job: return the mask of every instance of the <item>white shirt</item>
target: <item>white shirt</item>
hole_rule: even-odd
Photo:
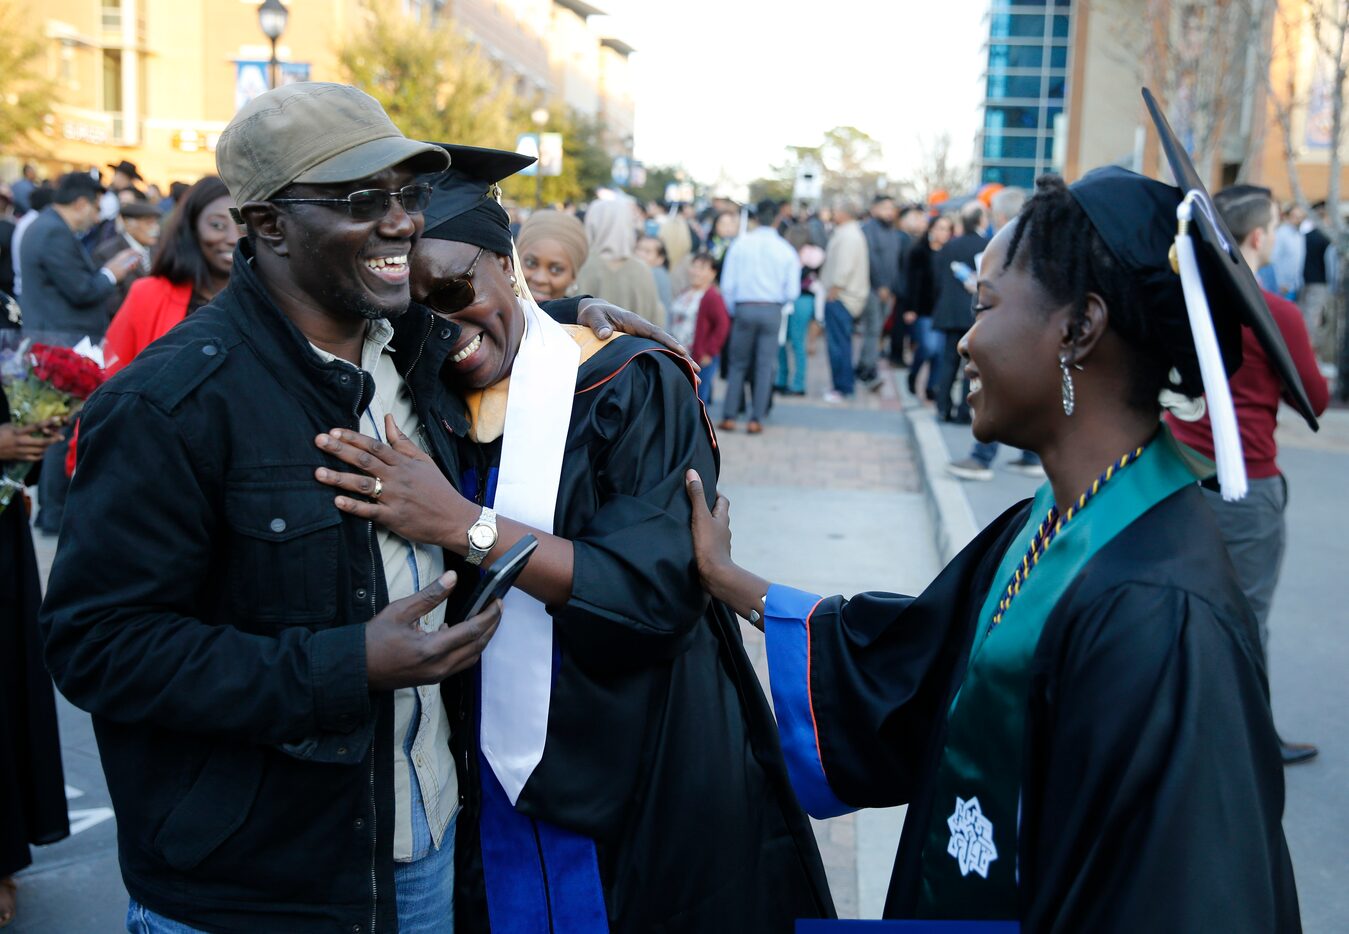
[[[426,854],[413,852],[412,793],[414,774],[435,847],[441,847],[445,831],[459,804],[457,775],[450,747],[450,725],[438,684],[395,690],[394,759],[395,819],[393,854],[396,861],[409,862]],[[389,342],[393,336],[393,327],[386,319],[371,322],[362,350],[362,369],[374,377],[373,397],[361,421],[361,432],[385,440],[384,414],[392,413],[400,429],[409,439],[419,439],[419,424],[408,387],[394,365]],[[390,602],[412,595],[444,572],[444,555],[440,549],[411,543],[376,524],[377,535]],[[420,619],[422,631],[433,631],[444,622],[444,604]],[[312,347],[322,360],[329,361],[340,359],[317,347]],[[416,723],[412,722],[420,700],[420,713]],[[410,754],[404,750],[411,737]]]
[[[800,294],[801,265],[797,252],[770,226],[761,226],[734,240],[726,253],[721,274],[720,289],[731,311],[736,304],[749,302],[782,305],[794,301]]]
[[[11,242],[11,253],[14,278],[14,297],[19,298],[21,293],[22,273],[20,258],[21,241],[26,230],[39,217],[40,211],[30,210],[16,222],[15,229]]]

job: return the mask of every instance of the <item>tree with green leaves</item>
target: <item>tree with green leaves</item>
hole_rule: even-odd
[[[559,132],[563,138],[563,157],[560,176],[544,176],[541,186],[542,203],[546,206],[562,204],[567,201],[579,202],[592,199],[597,188],[609,182],[612,161],[602,145],[603,126],[598,119],[588,117],[559,103],[547,107],[549,119],[542,132]],[[514,176],[502,183],[503,195],[521,204],[533,205],[536,195],[536,179],[531,176]],[[514,147],[515,133],[534,133],[540,129],[530,121],[533,108],[521,106],[511,116],[513,135],[508,148]]]
[[[43,128],[45,118],[58,98],[58,85],[46,72],[46,45],[44,39],[30,24],[14,0],[0,0],[0,140],[6,146],[21,150],[35,149],[33,135]]]
[[[378,100],[393,121],[408,137],[500,148],[514,148],[515,140],[511,116],[521,110],[519,99],[501,79],[495,66],[448,21],[428,28],[385,4],[365,3],[367,26],[338,46],[336,53],[342,80],[364,90]]]

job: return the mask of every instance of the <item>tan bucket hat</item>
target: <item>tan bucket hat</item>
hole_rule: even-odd
[[[405,138],[374,98],[354,87],[333,83],[301,82],[265,92],[239,110],[222,133],[216,149],[217,168],[236,205],[268,199],[291,183],[328,184],[358,180],[411,160],[418,173],[441,172],[449,166],[449,154],[440,146]]]

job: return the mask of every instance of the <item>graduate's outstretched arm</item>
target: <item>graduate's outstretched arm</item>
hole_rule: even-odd
[[[709,510],[702,481],[696,470],[688,470],[685,479],[692,512],[691,523],[695,557],[703,588],[714,598],[727,604],[740,616],[763,630],[766,598],[770,585],[767,580],[737,565],[731,555],[730,503],[727,497],[718,493],[714,507]]]
[[[907,802],[922,763],[925,743],[945,696],[941,667],[943,631],[922,608],[910,613],[911,598],[879,593],[862,594],[849,601],[840,596],[823,597],[773,583],[737,565],[732,558],[728,500],[721,495],[710,510],[700,476],[690,469],[684,479],[692,509],[692,535],[699,574],[707,592],[765,631],[771,691],[784,755],[793,787],[803,807],[815,818],[833,817],[859,807],[888,806]]]
[[[447,480],[433,460],[416,446],[398,427],[392,416],[386,416],[385,429],[389,444],[347,429],[335,429],[316,438],[316,446],[362,473],[344,473],[324,468],[316,470],[316,479],[342,492],[334,500],[340,510],[372,521],[407,540],[441,547],[461,556],[468,553],[468,530],[481,514],[481,507],[463,497]],[[573,543],[503,516],[497,516],[498,542],[483,563],[488,565],[528,534],[536,537],[540,544],[515,585],[547,605],[565,603],[571,596],[574,568]],[[380,484],[380,495],[374,499],[376,477]]]

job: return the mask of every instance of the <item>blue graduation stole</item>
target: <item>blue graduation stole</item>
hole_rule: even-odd
[[[595,843],[586,836],[530,817],[516,810],[475,742],[481,789],[480,841],[489,918],[493,934],[549,934],[556,931],[572,934],[608,934],[608,921]],[[498,473],[493,467],[488,472],[484,501],[489,506],[494,503]],[[480,488],[476,470],[464,471],[462,490],[475,491]],[[554,673],[560,661],[560,650],[554,641]],[[477,679],[479,697],[478,718],[481,710],[481,679]]]

